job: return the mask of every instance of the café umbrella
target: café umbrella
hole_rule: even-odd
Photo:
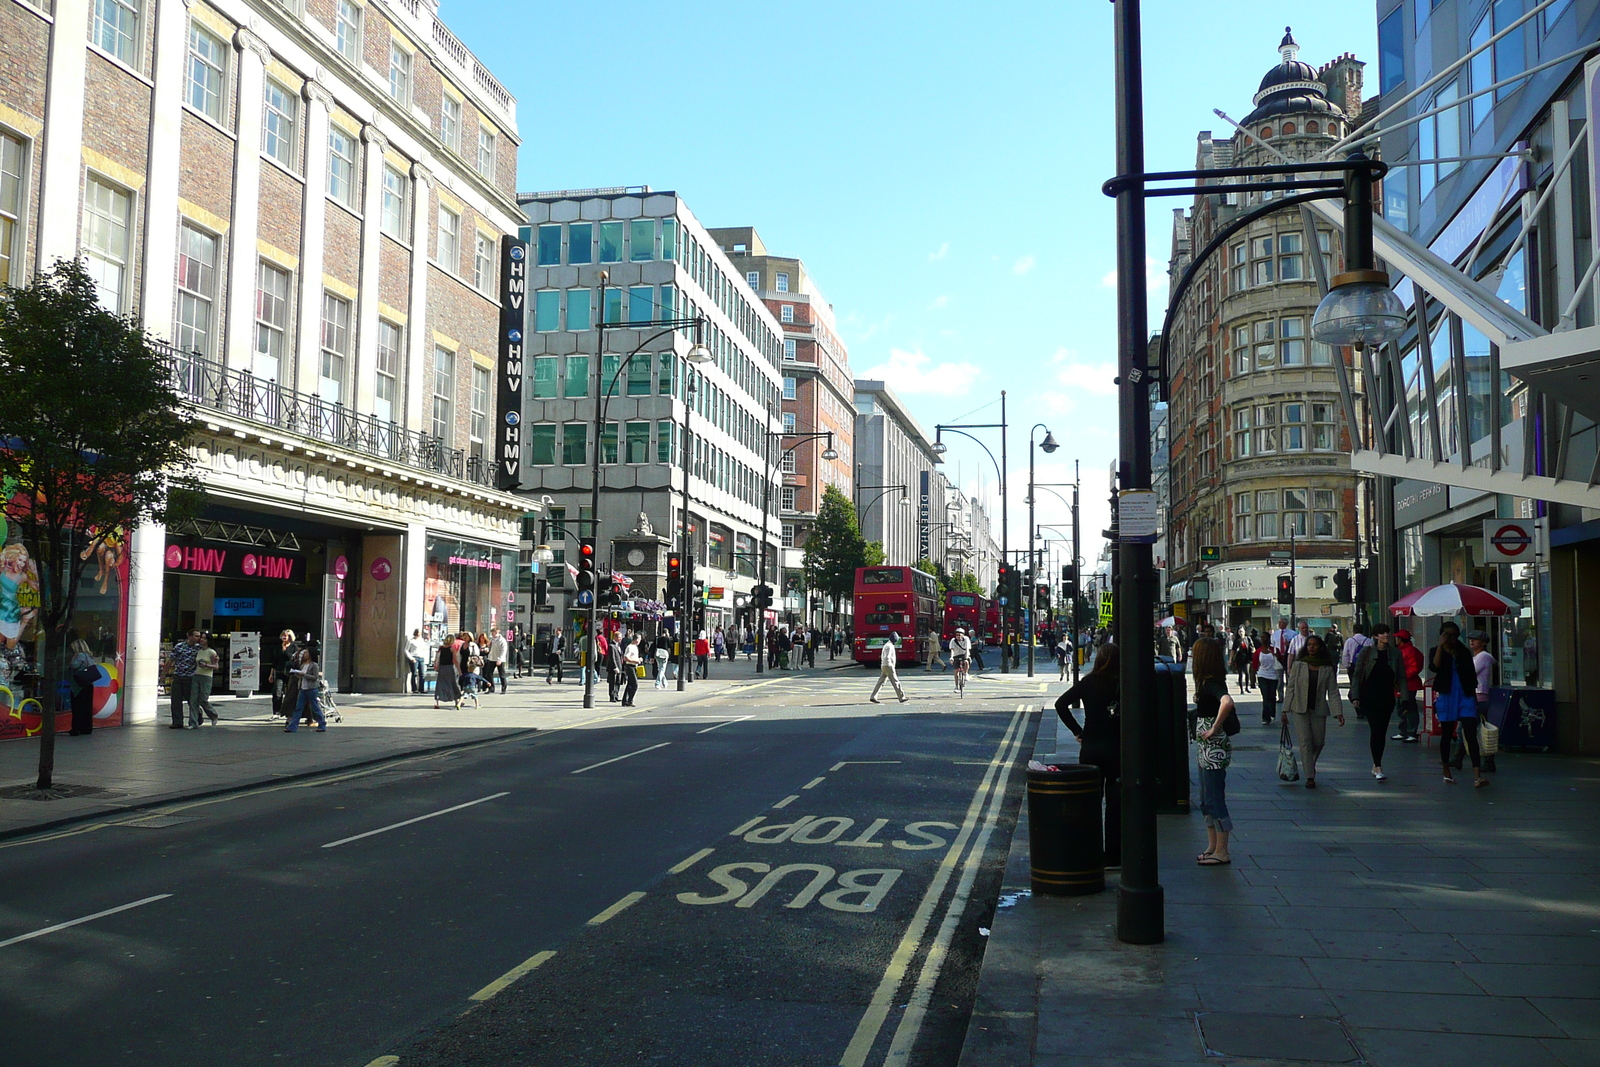
[[[1493,591],[1480,587],[1459,583],[1447,583],[1421,589],[1408,594],[1389,606],[1390,614],[1398,616],[1452,616],[1491,617],[1515,614],[1520,610],[1520,605]]]

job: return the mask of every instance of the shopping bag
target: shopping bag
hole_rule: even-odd
[[[1277,774],[1281,780],[1289,782],[1297,781],[1300,776],[1298,761],[1286,716],[1285,716],[1280,735],[1277,766]]]
[[[1481,755],[1485,757],[1493,756],[1498,753],[1500,741],[1500,728],[1480,716],[1479,737]]]

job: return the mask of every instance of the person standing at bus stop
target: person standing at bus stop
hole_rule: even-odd
[[[891,684],[900,702],[904,703],[908,701],[897,674],[897,649],[900,639],[897,632],[892,632],[880,648],[880,675],[869,698],[870,703],[879,704],[878,694],[886,681]]]

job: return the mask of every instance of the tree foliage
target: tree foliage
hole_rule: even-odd
[[[982,586],[978,578],[970,572],[962,571],[957,571],[948,576],[947,590],[951,592],[960,592],[978,594],[982,593]]]
[[[33,621],[40,647],[36,657],[44,679],[41,697],[47,711],[41,736],[38,788],[52,784],[57,693],[66,674],[68,635],[85,569],[105,545],[122,544],[140,521],[166,522],[175,506],[192,508],[195,483],[186,444],[193,427],[174,389],[167,359],[135,321],[110,314],[99,305],[96,286],[80,261],[60,261],[25,286],[0,289],[0,483],[5,486],[5,546],[14,558],[24,549],[37,576],[38,603]]]
[[[860,531],[854,506],[848,497],[835,486],[830,485],[825,489],[816,521],[804,543],[803,572],[807,588],[832,597],[835,606],[852,596],[856,569],[874,565],[870,544],[864,540]],[[876,554],[878,563],[882,558],[881,545]]]

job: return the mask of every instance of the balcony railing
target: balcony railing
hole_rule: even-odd
[[[487,487],[495,485],[495,463],[447,445],[442,438],[411,430],[372,415],[358,415],[343,404],[281,386],[277,382],[256,377],[248,370],[233,370],[195,353],[187,353],[162,345],[170,357],[175,391],[187,403],[381,460]]]

